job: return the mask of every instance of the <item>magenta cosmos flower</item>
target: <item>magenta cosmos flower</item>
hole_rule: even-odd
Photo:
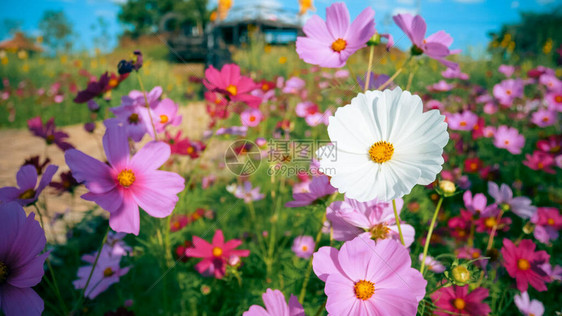
[[[557,240],[559,235],[558,231],[562,228],[562,216],[557,208],[553,207],[538,207],[535,215],[531,218],[531,222],[536,225],[534,231],[534,237],[538,240],[543,243],[547,243],[551,240]]]
[[[484,216],[489,216],[492,212],[498,208],[496,204],[487,205],[487,199],[485,195],[481,193],[476,194],[473,196],[471,191],[469,190],[463,194],[463,199],[465,208],[473,214]]]
[[[520,154],[521,150],[525,143],[525,137],[519,133],[517,129],[512,127],[509,127],[505,125],[500,125],[497,129],[494,135],[494,145],[498,148],[502,148],[507,150],[513,154]]]
[[[340,250],[330,247],[322,247],[313,255],[313,268],[315,273],[325,284],[325,292],[327,296],[326,309],[330,315],[415,315],[420,301],[425,295],[425,288],[427,284],[420,272],[412,268],[410,256],[405,247],[392,240],[383,240],[377,243],[363,235],[344,243]]]
[[[258,108],[262,99],[251,94],[252,90],[256,89],[257,85],[251,78],[240,75],[240,67],[235,64],[225,64],[220,71],[211,66],[205,70],[205,79],[203,82],[207,89],[213,92],[218,92],[224,94],[233,102],[242,102],[253,108]]]
[[[235,196],[238,198],[243,199],[245,203],[252,203],[250,202],[263,199],[266,196],[260,192],[260,187],[252,187],[251,181],[245,181],[243,186],[234,185],[227,187],[227,191],[231,192]]]
[[[346,63],[347,59],[358,50],[366,46],[366,44],[375,33],[374,10],[368,7],[361,12],[350,25],[350,15],[345,3],[337,2],[326,8],[326,22],[317,15],[312,16],[306,23],[303,28],[306,37],[297,37],[296,46],[296,50],[300,58],[307,63],[323,67],[334,68],[343,67]]]
[[[427,269],[436,273],[441,273],[445,271],[446,267],[440,262],[434,258],[428,255],[426,255],[425,261],[425,265]],[[418,258],[421,263],[423,259],[423,253],[420,253]]]
[[[157,133],[162,133],[167,126],[178,126],[182,121],[182,115],[178,115],[178,106],[172,99],[166,98],[159,102],[153,107],[151,106],[150,114]],[[153,129],[151,128],[147,131],[153,138],[154,136]]]
[[[376,199],[366,202],[361,202],[345,197],[345,201],[335,201],[327,208],[326,215],[327,219],[332,223],[333,231],[333,237],[335,240],[346,241],[351,240],[360,234],[364,234],[376,241],[387,239],[392,239],[400,242],[398,228],[396,224],[392,202],[383,202]],[[410,246],[414,240],[415,234],[415,229],[410,225],[402,223],[401,226],[406,248]],[[396,199],[397,212],[400,213],[404,203],[402,198]]]
[[[408,37],[411,41],[413,45],[411,50],[414,55],[426,54],[427,56],[440,62],[448,68],[456,69],[459,65],[444,58],[451,54],[449,48],[453,41],[453,39],[450,35],[443,31],[439,31],[425,38],[427,26],[424,19],[419,15],[414,16],[404,13],[393,16],[393,20]]]
[[[562,89],[558,90],[560,91],[554,91],[546,94],[545,96],[545,100],[546,100],[548,105],[548,109],[552,111],[562,112]]]
[[[539,109],[539,110],[533,113],[531,118],[531,122],[538,126],[542,128],[553,125],[558,122],[557,121],[557,113],[551,110],[547,109]]]
[[[120,277],[128,273],[131,267],[120,268],[120,263],[122,256],[114,251],[112,246],[105,244],[93,271],[88,287],[84,293],[84,295],[90,299],[93,299],[107,290],[110,286],[119,282]],[[98,252],[96,252],[90,255],[84,255],[81,259],[90,264],[91,265],[80,267],[77,273],[78,279],[73,282],[75,289],[83,289],[86,285],[88,279],[91,273]]]
[[[499,83],[494,86],[493,91],[494,96],[502,105],[507,106],[511,106],[515,98],[523,97],[523,92],[524,85],[522,79],[508,79]]]
[[[186,249],[185,256],[189,257],[204,258],[195,267],[196,270],[203,275],[210,276],[220,279],[225,276],[227,262],[236,258],[249,256],[250,252],[249,250],[238,250],[234,249],[242,244],[242,240],[234,239],[225,243],[222,230],[217,230],[212,240],[212,243],[209,243],[203,239],[193,235],[193,247]]]
[[[330,177],[323,175],[321,175],[313,178],[308,188],[309,192],[301,193],[303,192],[293,192],[293,201],[288,202],[284,205],[287,207],[301,207],[313,204],[317,202],[322,198],[328,195],[332,194],[337,191],[330,183]]]
[[[43,123],[40,116],[28,120],[28,127],[31,132],[36,136],[45,139],[47,145],[55,144],[59,148],[64,151],[75,147],[65,140],[70,136],[61,130],[56,130],[56,126],[54,122],[54,117],[50,118],[46,123]]]
[[[40,282],[44,274],[43,266],[48,253],[39,254],[44,249],[46,242],[44,231],[34,217],[34,212],[27,217],[22,207],[16,202],[0,204],[0,309],[6,316],[35,315],[40,315],[44,308],[44,303],[40,296],[31,288]]]
[[[433,293],[431,297],[437,309],[433,311],[435,315],[439,316],[460,315],[478,316],[489,315],[491,311],[490,306],[482,301],[490,295],[488,289],[480,288],[475,289],[468,293],[468,284],[462,287],[458,286],[443,287]]]
[[[110,213],[109,226],[117,232],[131,233],[138,235],[140,226],[139,206],[151,216],[161,218],[171,214],[178,200],[177,194],[183,190],[185,180],[178,174],[166,171],[156,170],[167,161],[170,155],[170,148],[165,142],[149,142],[132,157],[128,157],[130,153],[125,129],[114,127],[108,129],[103,138],[103,146],[109,165],[95,159],[77,150],[70,150],[65,153],[65,159],[72,172],[75,179],[79,182],[84,183],[90,192],[82,195],[83,199],[95,202]]]
[[[517,289],[522,292],[527,291],[529,284],[540,292],[548,290],[544,282],[550,282],[550,278],[541,267],[544,263],[548,263],[550,256],[545,250],[535,252],[536,245],[531,240],[527,239],[521,240],[518,246],[515,246],[511,240],[507,239],[503,239],[503,245],[501,252],[504,260],[503,264],[510,276],[516,279]]]
[[[254,109],[250,108],[245,110],[240,114],[240,118],[243,125],[247,127],[254,127],[258,126],[260,122],[264,120],[264,116],[260,110],[258,109]]]
[[[544,305],[540,301],[536,300],[530,300],[528,293],[526,291],[514,296],[514,302],[517,307],[521,313],[525,316],[542,316],[544,313]]]
[[[531,200],[526,197],[517,197],[513,198],[513,193],[510,187],[503,183],[500,188],[496,183],[492,182],[488,182],[488,191],[489,195],[495,199],[495,203],[505,210],[511,210],[517,215],[522,218],[528,219],[532,217],[535,213],[537,209],[536,207],[531,205]]]
[[[298,301],[297,297],[291,294],[288,305],[285,301],[285,297],[281,291],[277,290],[267,289],[265,293],[262,296],[263,301],[266,308],[256,305],[252,305],[249,310],[243,313],[243,316],[305,316],[304,308],[302,306]]]
[[[552,168],[555,163],[554,158],[549,154],[538,150],[534,151],[532,155],[526,153],[526,160],[522,163],[533,170],[540,170],[544,171],[548,173],[554,174],[557,172]]]
[[[455,113],[447,115],[447,122],[450,129],[454,130],[471,131],[478,122],[478,116],[470,111],[465,111],[461,113]]]
[[[34,203],[38,198],[41,193],[47,186],[58,169],[58,166],[53,165],[49,165],[44,172],[38,185],[37,184],[38,177],[37,168],[32,165],[23,165],[18,172],[16,176],[18,187],[6,187],[0,188],[0,202],[7,203],[13,201],[15,201],[24,206]]]
[[[299,236],[295,238],[291,249],[295,254],[298,257],[306,259],[310,257],[314,252],[315,248],[315,242],[312,236]]]

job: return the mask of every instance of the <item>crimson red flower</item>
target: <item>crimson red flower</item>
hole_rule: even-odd
[[[235,64],[226,64],[220,71],[212,66],[206,69],[204,84],[211,92],[218,92],[226,96],[230,101],[237,102],[242,102],[253,108],[258,108],[262,100],[258,97],[252,95],[249,93],[257,87],[255,83],[251,78],[240,75],[240,67]]]
[[[79,103],[84,103],[100,95],[104,92],[109,83],[110,79],[108,72],[104,72],[100,77],[98,81],[93,80],[89,82],[86,89],[78,92],[77,96],[75,97],[74,102]]]
[[[190,241],[185,240],[184,243],[181,244],[176,247],[175,254],[177,258],[183,262],[187,262],[189,259],[190,258],[185,256],[185,251],[193,246],[193,243]]]
[[[522,292],[527,291],[529,284],[539,292],[548,290],[545,283],[550,281],[549,276],[545,273],[541,267],[542,264],[548,263],[550,257],[546,251],[535,251],[536,246],[531,239],[522,239],[518,246],[515,246],[512,241],[504,238],[501,253],[504,259],[503,264],[510,276],[516,279],[517,289]]]
[[[464,165],[464,172],[469,173],[475,173],[479,171],[483,166],[483,162],[478,158],[476,157],[474,158],[469,158],[465,160]]]
[[[432,299],[437,308],[433,313],[438,316],[461,315],[477,316],[488,315],[491,311],[489,305],[483,302],[489,295],[488,289],[482,288],[478,288],[468,293],[468,285],[466,285],[461,287],[457,286],[444,287],[434,292],[431,296]]]
[[[171,232],[175,232],[180,230],[189,224],[190,220],[190,219],[187,215],[181,214],[180,215],[176,215],[172,216],[170,223],[170,230]]]
[[[470,231],[470,227],[473,220],[471,212],[465,210],[461,210],[461,215],[456,217],[451,218],[448,222],[448,226],[451,230],[451,235],[457,239],[464,240],[468,238]]]

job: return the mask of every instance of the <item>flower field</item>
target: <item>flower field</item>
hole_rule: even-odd
[[[450,49],[453,39],[445,30],[430,34],[423,16],[404,13],[391,17],[403,34],[379,34],[374,10],[368,7],[352,20],[345,3],[335,3],[326,8],[326,18],[311,16],[294,45],[273,47],[257,39],[233,53],[233,61],[219,67],[167,63],[159,45],[118,48],[114,52],[46,57],[12,53],[0,55],[0,134],[19,128],[41,143],[25,161],[13,161],[17,154],[3,151],[5,163],[17,163],[0,185],[0,315],[392,315],[557,315],[561,312],[562,246],[558,231],[562,229],[561,200],[562,136],[559,121],[562,108],[562,70],[543,51],[540,58],[513,57],[509,38],[494,44],[506,48],[506,55],[476,61]],[[78,142],[71,133],[78,125],[88,136]],[[397,40],[412,42],[410,50],[402,51],[394,46]],[[205,111],[201,120],[196,111]]]

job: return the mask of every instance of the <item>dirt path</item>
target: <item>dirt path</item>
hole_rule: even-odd
[[[64,160],[64,153],[55,146],[46,146],[45,141],[39,137],[33,136],[27,129],[9,129],[0,131],[0,187],[16,185],[16,174],[24,160],[33,156],[40,155],[42,161],[47,155],[51,160],[51,164],[58,165],[59,169],[53,179],[58,181],[60,173],[68,170]],[[57,196],[50,187],[44,191],[39,204],[47,209],[45,216],[46,235],[51,242],[55,238],[60,242],[64,241],[64,231],[65,223],[71,224],[81,220],[83,212],[92,208],[95,204],[81,199],[79,196],[87,191],[84,187],[80,187],[73,200],[71,195],[67,193]],[[102,149],[101,138],[106,128],[99,121],[94,135],[88,133],[83,129],[83,125],[74,125],[61,128],[70,135],[69,142],[79,150],[100,160],[106,159]],[[183,116],[183,123],[177,128],[171,130],[174,135],[177,129],[182,130],[182,134],[194,139],[200,139],[208,124],[209,118],[205,111],[204,103],[192,103],[180,107],[180,112]],[[52,226],[46,223],[57,213],[65,213],[63,220]],[[150,141],[149,136],[146,135],[142,142]],[[107,212],[100,210],[100,214],[107,217]],[[32,212],[33,207],[28,207],[25,211]]]

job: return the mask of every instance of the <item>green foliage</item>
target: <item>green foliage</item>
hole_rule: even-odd
[[[42,31],[44,43],[54,51],[70,51],[73,45],[73,32],[72,25],[70,21],[63,11],[46,10],[43,14],[38,26]]]

